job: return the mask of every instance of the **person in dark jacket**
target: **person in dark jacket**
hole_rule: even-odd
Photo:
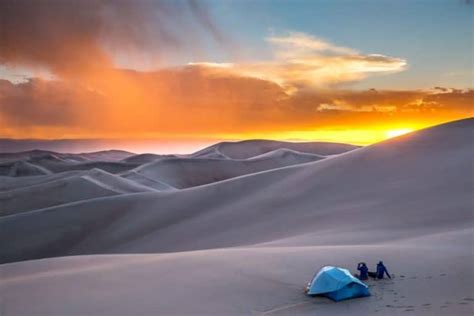
[[[390,280],[391,278],[391,277],[387,270],[382,261],[378,261],[380,262],[377,265],[376,274],[376,278],[379,279],[383,279],[385,274],[387,275]]]
[[[368,278],[368,269],[367,265],[363,262],[359,263],[358,262],[357,270],[360,271],[360,274],[358,278],[361,280],[367,280]]]

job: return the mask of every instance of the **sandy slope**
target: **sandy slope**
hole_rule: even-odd
[[[125,179],[130,180],[138,184],[143,185],[156,190],[161,191],[176,190],[176,188],[167,183],[164,182],[156,178],[150,177],[144,174],[139,173],[134,170],[131,170],[120,176]]]
[[[285,159],[290,164],[296,164],[301,163],[300,161],[308,160],[309,161],[315,161],[326,158],[326,156],[322,155],[306,153],[284,148],[281,148],[259,155],[251,157],[246,159],[248,161],[266,160],[279,159]]]
[[[472,170],[472,144],[464,135],[472,131],[473,119],[425,130],[417,133],[313,163],[277,169],[185,190],[160,193],[148,193],[96,199],[0,219],[0,241],[7,237],[15,238],[16,243],[0,246],[0,258],[3,262],[69,254],[152,252],[166,252],[247,245],[306,235],[317,245],[338,244],[356,244],[374,240],[381,241],[436,232],[442,232],[472,226],[472,197],[473,179],[466,170]],[[31,244],[31,235],[35,235],[35,244]],[[23,231],[31,231],[30,235],[23,235]],[[108,229],[103,229],[99,222],[105,224]],[[78,229],[71,231],[70,227],[75,225]]]
[[[0,153],[0,175],[13,177],[43,175],[74,170],[88,170],[96,168],[112,173],[117,173],[126,171],[138,167],[140,163],[121,161],[123,157],[129,157],[134,154],[126,152],[115,150],[99,152],[76,154],[66,154],[37,150],[14,153]]]
[[[107,161],[83,159],[82,155],[71,158],[62,158],[55,155],[46,155],[48,156],[33,157],[27,160],[30,162],[54,173],[75,170],[88,170],[96,168],[112,173],[120,173],[135,168],[141,164],[137,163],[133,163],[118,161]]]
[[[474,307],[473,254],[473,144],[474,118],[446,124],[314,162],[265,171],[188,189],[101,197],[0,218],[0,262],[70,255],[123,253],[128,255],[105,256],[101,255],[44,259],[0,265],[0,311],[7,315],[61,315],[75,313],[81,315],[212,315],[315,315],[471,315]],[[323,298],[308,298],[301,292],[305,283],[320,266],[330,264],[354,268],[357,262],[364,260],[372,267],[380,258],[385,261],[390,272],[396,275],[393,281],[369,282],[374,296],[335,304]]]
[[[218,158],[245,159],[249,158],[279,149],[288,149],[300,152],[321,155],[331,155],[343,153],[357,148],[357,146],[346,144],[322,142],[305,142],[299,143],[265,140],[245,140],[247,141],[231,142],[224,142],[213,145],[192,154],[193,157]]]
[[[450,233],[430,235],[419,239],[411,239],[379,244],[340,246],[272,247],[258,248],[252,247],[152,255],[88,256],[59,258],[0,265],[1,285],[0,292],[3,302],[0,307],[4,315],[120,315],[470,315],[474,307],[472,256],[468,250],[472,245],[472,229]],[[395,274],[394,280],[368,281],[372,297],[335,303],[325,298],[308,298],[302,292],[303,286],[319,267],[328,263],[353,268],[356,263],[364,259],[372,267],[380,258],[384,258],[390,272]]]
[[[89,152],[105,153],[110,152],[122,155],[121,159],[125,158],[128,155],[133,155],[133,153],[121,150],[103,150],[106,148],[117,148],[124,143],[124,140],[105,139],[60,139],[51,140],[31,139],[5,139],[0,138],[0,158],[2,153],[8,153],[37,150],[66,153],[82,153],[85,149]]]
[[[75,154],[74,155],[83,157],[89,160],[96,161],[96,160],[103,161],[118,161],[126,159],[126,158],[134,156],[135,154],[127,151],[121,150],[102,150],[104,151],[100,151],[84,153]]]
[[[69,177],[73,175],[81,173],[85,171],[69,171],[65,172],[40,176],[30,176],[18,177],[0,176],[0,191],[6,191],[38,184],[44,183],[58,179]]]
[[[277,150],[246,160],[204,158],[173,158],[161,159],[141,166],[133,170],[129,173],[141,175],[147,178],[162,182],[179,189],[197,186],[257,172],[292,165],[315,161],[326,158],[318,155],[302,153],[284,149]],[[129,178],[129,174],[125,173],[124,177]]]
[[[41,166],[25,161],[19,160],[21,161],[8,162],[0,163],[0,176],[16,177],[29,176],[46,175],[51,174],[51,171]]]
[[[9,146],[5,146],[0,153],[0,161],[11,161],[33,159],[49,158],[53,158],[65,161],[67,160],[76,162],[81,161],[89,160],[112,161],[118,161],[136,155],[130,152],[119,150],[110,150],[94,152],[73,154],[67,153],[61,153],[45,150],[33,150],[18,152],[3,152]]]
[[[5,216],[62,204],[104,196],[116,195],[125,193],[148,192],[153,191],[149,188],[97,169],[93,169],[82,173],[64,177],[50,177],[51,181],[43,182],[38,184],[0,192],[0,216]]]
[[[141,164],[137,163],[118,162],[112,161],[86,161],[88,162],[74,163],[47,163],[43,162],[41,165],[52,172],[62,172],[74,170],[83,170],[100,169],[107,172],[115,174],[127,171],[136,168]]]
[[[121,161],[132,163],[134,163],[143,164],[152,162],[159,159],[168,158],[174,158],[177,156],[175,155],[167,155],[147,154],[138,154],[126,158]]]

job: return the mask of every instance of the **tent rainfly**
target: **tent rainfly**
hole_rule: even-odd
[[[359,297],[370,296],[368,286],[353,276],[349,270],[343,268],[330,266],[325,266],[319,270],[319,271],[307,285],[306,292],[309,295],[323,295],[337,302],[338,301]]]

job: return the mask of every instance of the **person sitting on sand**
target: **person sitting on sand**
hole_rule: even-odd
[[[360,271],[360,275],[357,277],[361,280],[367,280],[368,278],[368,268],[366,264],[367,263],[362,262],[360,263],[358,263],[357,270]]]
[[[391,277],[387,270],[382,261],[378,261],[380,262],[377,265],[376,274],[376,278],[379,279],[383,279],[385,274],[387,275],[390,280],[391,278]]]

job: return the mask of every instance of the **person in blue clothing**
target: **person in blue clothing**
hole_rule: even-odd
[[[357,277],[361,280],[367,280],[368,278],[368,268],[366,264],[367,263],[362,262],[360,263],[358,263],[357,270],[360,271],[360,275]]]
[[[378,279],[382,279],[384,278],[384,274],[386,274],[389,279],[391,279],[391,277],[387,270],[382,261],[378,261],[380,262],[377,264],[376,274],[376,278]]]

